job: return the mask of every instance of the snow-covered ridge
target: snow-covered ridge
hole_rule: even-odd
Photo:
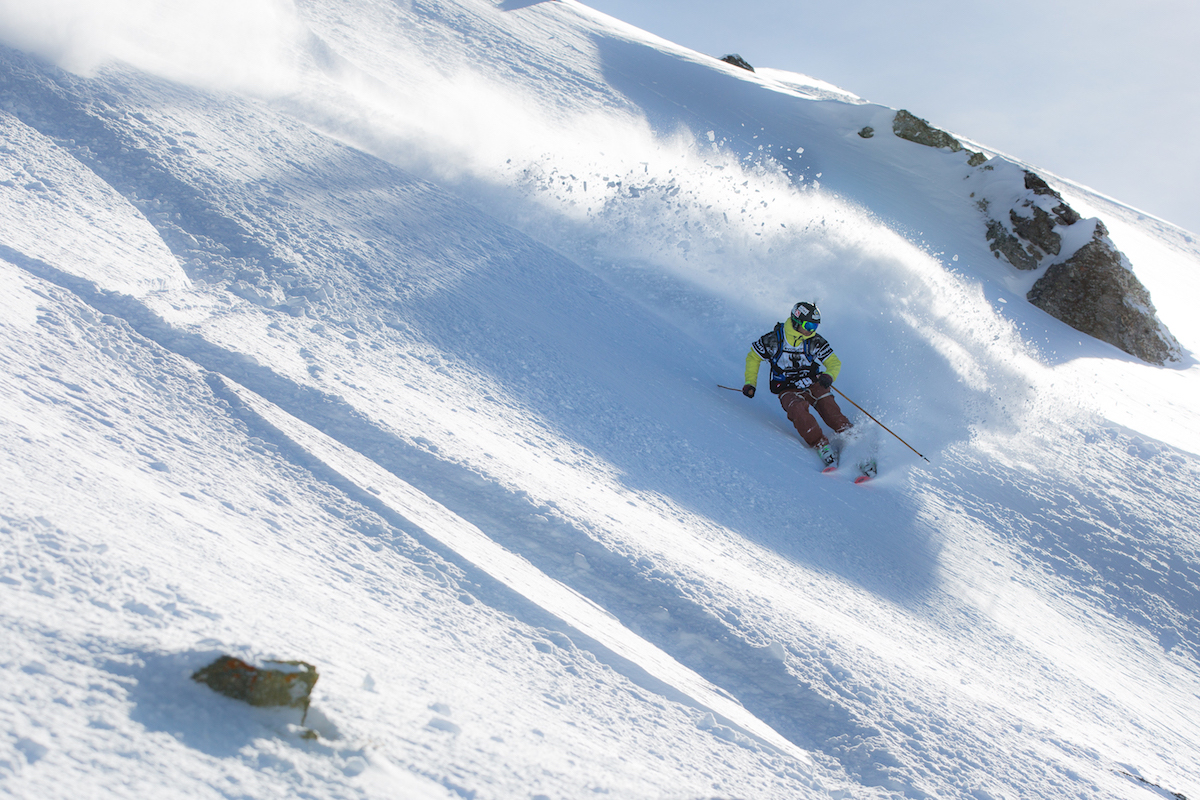
[[[304,794],[314,797],[935,797],[1200,795],[1196,685],[1200,632],[1195,365],[1159,371],[1076,335],[1027,304],[1018,280],[990,254],[959,156],[857,131],[888,125],[893,110],[795,84],[785,91],[565,2],[332,2],[257,6],[276,59],[269,85],[228,79],[262,52],[189,73],[136,57],[74,75],[9,48],[0,59],[0,115],[5,129],[0,240],[0,618],[5,642],[0,777],[18,796]],[[801,297],[821,303],[825,333],[847,366],[837,386],[931,458],[929,466],[854,411],[855,422],[880,434],[881,477],[864,487],[820,472],[768,394],[748,400],[715,384],[738,385],[747,346]],[[1194,244],[1112,202],[1067,185],[1071,207],[1109,222],[1187,350],[1196,352]],[[222,651],[250,659],[303,659],[321,670],[305,732],[297,715],[239,707],[187,678]],[[223,28],[224,17],[196,27],[194,43]]]

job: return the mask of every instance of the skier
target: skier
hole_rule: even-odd
[[[787,321],[778,323],[774,329],[754,342],[746,358],[745,383],[741,392],[748,398],[754,397],[760,364],[765,360],[771,364],[770,391],[778,395],[783,409],[803,440],[816,450],[827,467],[833,466],[837,458],[827,437],[809,411],[810,404],[830,428],[839,434],[853,427],[837,404],[830,388],[840,372],[841,362],[825,338],[816,333],[821,317],[815,303],[801,301],[795,304]]]

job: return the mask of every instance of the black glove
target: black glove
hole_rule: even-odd
[[[816,378],[816,382],[822,386],[827,388],[831,386],[833,382],[832,378],[829,374],[825,373],[820,373]]]
[[[755,394],[756,390],[755,386],[747,383],[742,387],[742,392],[745,396],[749,398],[753,398]]]

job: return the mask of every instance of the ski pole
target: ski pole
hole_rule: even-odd
[[[929,459],[919,452],[877,419],[834,386],[829,386],[845,399],[861,411],[869,418],[900,441],[907,447],[927,462],[930,463]]]
[[[741,389],[722,385],[717,383],[719,389],[720,388],[740,392],[743,390]]]

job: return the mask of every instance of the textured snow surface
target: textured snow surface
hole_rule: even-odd
[[[1187,351],[1187,361],[1158,370],[1063,326],[1023,300],[1029,279],[992,258],[972,195],[982,181],[963,155],[931,150],[890,136],[891,111],[799,74],[751,74],[643,33],[574,2],[314,0],[297,5],[210,3],[146,18],[137,4],[86,13],[63,0],[52,7],[93,27],[59,27],[0,3],[0,149],[0,786],[15,797],[810,798],[1200,797],[1200,377],[1192,354],[1200,350],[1200,250],[1187,234],[1058,177],[1045,175],[1080,213],[1102,219]],[[745,351],[801,298],[821,304],[824,333],[846,365],[836,386],[928,458],[927,462],[844,400],[859,432],[842,456],[877,450],[880,477],[855,487],[850,469],[824,476],[767,391],[750,400],[716,385],[741,386]],[[252,660],[303,659],[321,671],[309,714],[241,706],[188,679],[221,652]]]

